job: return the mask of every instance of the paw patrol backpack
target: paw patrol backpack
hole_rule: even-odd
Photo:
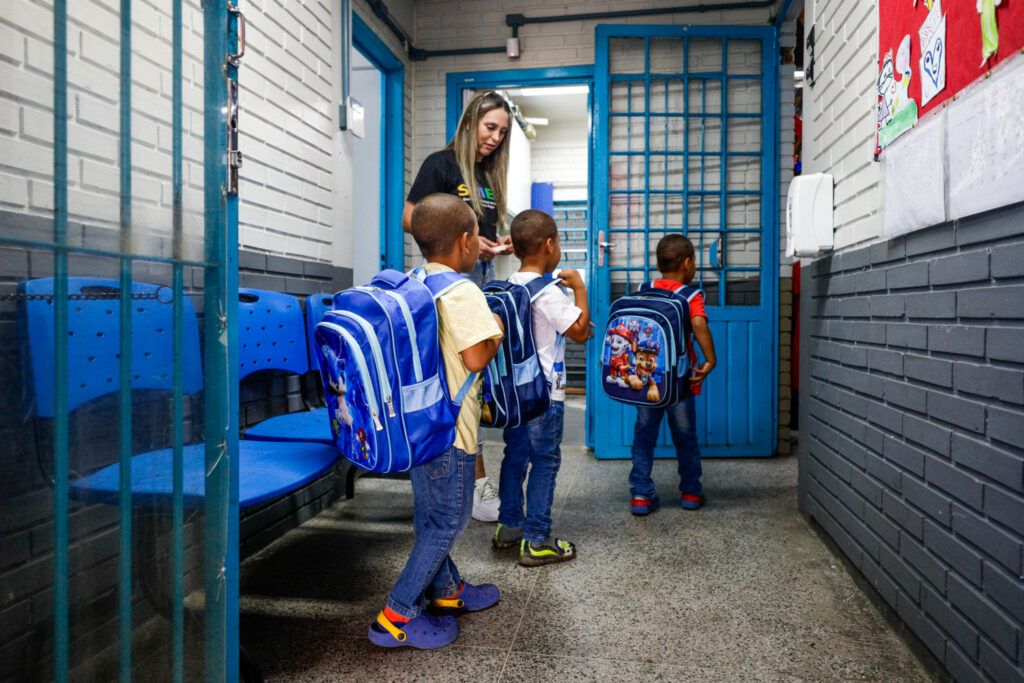
[[[647,281],[634,294],[623,297],[613,303],[605,331],[601,360],[601,385],[605,393],[614,400],[638,406],[662,407],[674,404],[689,390],[690,360],[687,351],[687,341],[692,333],[690,321],[690,301],[700,293],[699,289],[684,285],[674,291],[657,288]]]
[[[545,412],[550,405],[550,378],[543,375],[532,331],[532,303],[544,290],[562,281],[557,278],[537,277],[524,284],[517,284],[505,281],[493,281],[484,285],[483,289],[490,309],[500,317],[505,328],[505,334],[497,355],[485,368],[482,395],[481,425],[495,428],[516,427]]]
[[[438,335],[438,324],[435,300],[466,279],[450,271],[427,275],[419,268],[407,275],[393,270],[383,270],[366,285],[354,287],[335,294],[333,307],[316,327],[314,334],[335,443],[342,455],[363,470],[383,473],[407,470],[442,455],[454,442],[456,421],[462,403],[478,374],[472,373],[453,396],[447,385]]]

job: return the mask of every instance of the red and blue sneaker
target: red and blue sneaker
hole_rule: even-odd
[[[659,508],[660,502],[656,495],[652,498],[640,495],[631,497],[631,511],[633,515],[642,516],[649,514]]]
[[[424,613],[404,623],[393,623],[382,610],[378,615],[376,621],[369,629],[368,636],[374,644],[388,648],[407,646],[423,649],[433,649],[443,647],[450,644],[457,638],[459,630],[456,620],[451,616],[436,616]]]
[[[704,506],[705,502],[704,496],[699,494],[682,494],[680,502],[681,507],[688,510],[696,510]]]
[[[434,599],[430,601],[430,608],[434,613],[439,614],[457,615],[466,612],[475,612],[491,607],[500,600],[500,592],[496,585],[487,583],[475,586],[463,581],[459,591],[449,598]]]

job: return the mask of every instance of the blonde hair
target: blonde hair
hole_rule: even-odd
[[[493,91],[477,93],[466,105],[453,138],[446,147],[453,152],[468,190],[472,208],[479,221],[484,216],[480,200],[480,190],[476,175],[476,157],[478,150],[478,131],[480,119],[491,111],[500,107],[509,115],[509,125],[512,126],[512,113],[509,104],[501,94]],[[507,208],[506,198],[510,135],[507,132],[498,147],[480,162],[484,176],[494,194],[497,213],[496,229],[500,230],[504,227]]]

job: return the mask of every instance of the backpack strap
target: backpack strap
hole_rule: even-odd
[[[640,284],[637,290],[638,293],[643,292],[656,291],[658,290],[670,292],[680,297],[688,303],[698,294],[702,294],[702,290],[685,284],[680,284],[677,288],[670,290],[659,288],[655,288],[652,282],[645,282]]]
[[[560,372],[565,377],[564,348],[565,350],[564,334],[556,334],[556,337],[554,357],[557,358],[561,350],[562,361],[553,361],[550,375],[547,379],[550,386],[554,387],[556,377]]]
[[[539,297],[542,292],[552,285],[556,285],[562,282],[562,278],[555,278],[548,275],[544,275],[532,279],[523,285],[529,293],[531,302],[535,301]]]
[[[443,271],[431,274],[427,274],[422,266],[410,270],[409,276],[422,282],[430,291],[432,296],[435,301],[455,287],[469,280],[461,275],[452,271]]]
[[[702,290],[688,285],[683,285],[675,290],[675,293],[684,299],[688,303],[693,300],[693,298],[699,294],[702,294]]]
[[[422,282],[427,287],[435,301],[453,288],[469,280],[463,276],[451,271],[444,271],[432,274],[427,274],[422,266],[410,270],[409,276]],[[457,393],[451,400],[456,406],[461,406],[480,373],[474,373],[469,374]]]
[[[469,375],[463,383],[458,392],[452,399],[453,403],[458,406],[462,405],[468,393],[479,374],[474,372],[469,374]]]

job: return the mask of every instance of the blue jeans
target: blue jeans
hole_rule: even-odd
[[[410,619],[418,616],[423,608],[424,600],[452,596],[459,588],[462,581],[449,553],[467,526],[471,515],[475,466],[475,456],[453,446],[439,457],[410,470],[414,501],[414,520],[415,542],[409,558],[387,601],[387,607]]]
[[[479,287],[481,287],[495,278],[495,269],[493,260],[486,261],[478,260],[472,270],[464,275]]]
[[[504,429],[503,436],[506,445],[501,468],[499,487],[500,502],[498,522],[509,527],[524,527],[523,538],[533,543],[542,543],[548,539],[552,524],[550,515],[557,474],[561,461],[560,445],[562,438],[564,415],[564,402],[554,401],[545,413],[518,427]],[[525,515],[524,511],[523,483],[529,466],[529,478],[526,486]]]
[[[634,439],[631,451],[632,463],[629,479],[631,495],[654,498],[656,494],[652,477],[653,453],[663,415],[667,414],[669,426],[676,452],[680,480],[679,489],[682,494],[702,495],[700,454],[696,429],[695,396],[686,390],[682,399],[674,405],[661,408],[639,407],[634,432]]]

